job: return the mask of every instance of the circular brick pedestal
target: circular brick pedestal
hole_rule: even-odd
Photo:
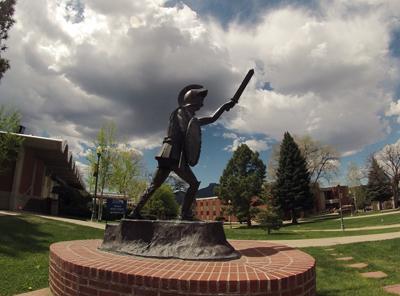
[[[86,240],[55,243],[50,248],[50,288],[54,295],[58,296],[69,295],[112,296],[141,295],[145,296],[204,295],[253,295],[296,296],[315,295],[316,280],[315,269],[315,260],[307,254],[298,250],[284,246],[265,242],[249,241],[229,241],[243,256],[239,259],[228,261],[187,261],[176,259],[155,259],[117,255],[97,250],[102,240]]]

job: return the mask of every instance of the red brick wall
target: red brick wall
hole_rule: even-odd
[[[229,216],[224,213],[224,206],[219,198],[216,197],[214,198],[197,199],[196,202],[196,208],[195,210],[197,219],[204,220],[214,221],[217,217],[224,216],[225,220],[225,221],[229,221]],[[230,218],[232,222],[237,222],[237,218],[236,217],[232,215]]]

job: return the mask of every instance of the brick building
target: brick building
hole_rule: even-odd
[[[316,213],[331,212],[339,209],[341,204],[343,209],[349,209],[350,211],[353,204],[353,200],[349,194],[349,190],[348,186],[334,186],[332,187],[320,188],[317,193],[317,197],[314,204],[314,210]]]
[[[23,139],[23,143],[18,153],[16,161],[12,163],[8,170],[4,173],[0,175],[0,209],[11,210],[28,210],[54,214],[58,214],[58,195],[53,188],[62,185],[77,189],[84,189],[84,185],[68,147],[67,143],[60,139],[56,139],[20,134]],[[0,136],[5,133],[0,131]]]
[[[208,221],[214,221],[218,218],[223,217],[225,221],[238,222],[236,216],[232,215],[231,216],[227,215],[227,206],[223,204],[221,200],[216,196],[212,196],[214,197],[210,197],[198,198],[196,200],[195,211],[195,215],[197,219]]]

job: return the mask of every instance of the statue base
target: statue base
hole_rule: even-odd
[[[50,289],[54,296],[97,295],[144,296],[154,295],[163,296],[244,296],[274,296],[283,295],[316,296],[316,284],[315,261],[312,257],[301,251],[285,246],[263,241],[230,241],[237,251],[242,255],[240,259],[228,261],[194,261],[175,259],[160,259],[121,255],[98,250],[102,240],[85,240],[53,243],[50,247],[49,278]]]
[[[103,242],[99,249],[105,251],[128,255],[159,258],[173,258],[189,260],[231,260],[240,258],[240,253],[236,251],[227,241],[225,235],[222,222],[182,221],[136,220],[123,219],[119,225],[107,225],[106,228]]]

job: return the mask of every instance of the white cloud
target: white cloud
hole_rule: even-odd
[[[245,143],[257,150],[269,149],[266,140],[253,139],[252,133],[259,133],[280,140],[285,130],[299,135],[307,133],[319,140],[333,145],[347,156],[384,137],[390,128],[386,116],[400,116],[398,104],[393,102],[394,87],[399,80],[399,61],[391,57],[389,51],[390,34],[392,29],[399,26],[399,1],[349,1],[340,0],[321,2],[319,11],[281,6],[267,11],[254,26],[232,23],[225,30],[214,21],[201,19],[189,6],[163,7],[163,1],[127,1],[90,0],[82,1],[21,0],[17,2],[16,16],[17,22],[10,34],[8,57],[13,68],[5,74],[0,90],[0,100],[17,106],[24,115],[24,123],[31,129],[66,138],[76,153],[84,154],[84,146],[90,144],[100,126],[107,120],[115,120],[123,138],[139,150],[158,147],[167,126],[169,113],[177,107],[176,94],[183,86],[190,83],[200,83],[209,88],[209,96],[206,100],[204,114],[212,111],[234,92],[241,79],[250,67],[256,67],[256,74],[235,108],[220,121],[229,129],[248,136],[236,139],[229,132],[223,136],[233,140],[230,150],[240,143]],[[273,91],[259,89],[266,82],[270,81]],[[67,3],[74,3],[72,12]],[[78,10],[84,9],[83,18]]]
[[[265,140],[252,138],[248,139],[245,137],[241,137],[233,133],[223,133],[223,138],[227,139],[231,139],[233,140],[232,144],[225,147],[224,150],[232,152],[236,150],[240,145],[245,144],[251,149],[255,151],[261,152],[269,149],[270,148],[267,141]]]
[[[230,49],[230,56],[242,70],[252,61],[258,66],[251,88],[246,91],[240,101],[240,107],[235,116],[231,116],[228,124],[237,132],[262,133],[280,139],[286,129],[295,134],[309,134],[319,140],[333,145],[343,153],[348,154],[385,137],[389,129],[384,113],[392,102],[395,87],[399,80],[399,61],[392,57],[389,52],[390,33],[394,23],[392,15],[400,13],[384,2],[379,5],[370,5],[365,1],[359,1],[359,11],[344,1],[331,1],[329,7],[322,4],[322,10],[317,14],[297,8],[281,8],[268,13],[260,23],[251,28],[235,24],[231,25],[227,33],[215,25],[214,30],[215,38]],[[256,85],[261,85],[267,81],[271,82],[273,91],[256,89]]]

